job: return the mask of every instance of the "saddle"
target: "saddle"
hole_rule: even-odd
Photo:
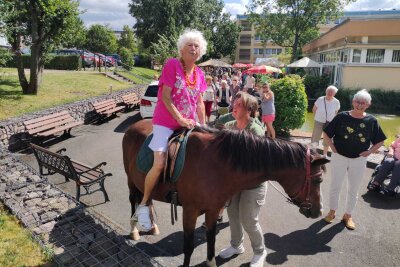
[[[174,132],[169,139],[168,144],[166,162],[163,173],[163,182],[169,182],[176,183],[182,171],[184,165],[186,153],[186,146],[188,138],[193,129],[179,129]],[[148,146],[151,141],[153,137],[152,132],[146,139],[139,151],[137,158],[136,165],[139,170],[146,173],[150,170],[153,164],[154,159],[154,155],[152,150]]]

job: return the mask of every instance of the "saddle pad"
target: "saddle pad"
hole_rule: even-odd
[[[136,160],[136,165],[139,171],[146,173],[148,173],[151,168],[153,164],[154,158],[154,152],[148,147],[153,137],[153,134],[150,134],[146,139],[141,147]],[[168,182],[176,183],[183,169],[185,161],[186,152],[186,148],[187,140],[191,132],[190,130],[188,135],[181,139],[179,137],[179,142],[182,142],[177,156],[173,173],[172,177],[166,177],[167,179],[170,178]]]
[[[148,173],[152,166],[154,161],[154,153],[149,147],[149,145],[153,137],[153,133],[151,133],[145,140],[140,149],[137,157],[136,164],[137,169],[142,172],[147,173]]]

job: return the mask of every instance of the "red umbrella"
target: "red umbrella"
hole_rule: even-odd
[[[259,65],[261,66],[254,66],[248,69],[247,72],[251,74],[271,74],[277,72],[277,73],[281,73],[283,72],[279,69],[274,67],[263,65]]]
[[[238,63],[233,64],[233,67],[236,68],[249,68],[253,66],[252,64]]]

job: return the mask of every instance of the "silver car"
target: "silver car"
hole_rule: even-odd
[[[149,84],[149,85],[146,90],[144,95],[141,99],[140,106],[140,114],[142,118],[152,118],[154,113],[155,108],[158,98],[157,99],[158,87],[158,81],[154,81]]]

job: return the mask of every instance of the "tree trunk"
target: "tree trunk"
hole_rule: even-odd
[[[10,40],[13,52],[15,56],[16,66],[18,73],[19,81],[24,95],[28,90],[29,85],[25,75],[22,57],[21,46],[21,37],[22,36],[18,35],[16,37],[11,40]]]
[[[32,43],[31,47],[30,70],[30,79],[29,86],[27,94],[37,95],[38,89],[40,85],[40,75],[42,68],[42,55],[40,39],[39,26],[38,16],[38,12],[34,3],[31,3],[30,7],[31,17],[31,33]]]
[[[295,34],[294,41],[292,48],[291,62],[294,62],[297,58],[298,55],[297,55],[299,40],[300,37],[299,36],[296,32]]]

